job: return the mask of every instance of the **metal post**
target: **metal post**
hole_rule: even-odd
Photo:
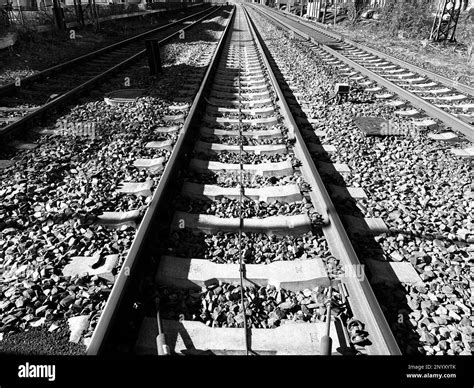
[[[94,16],[95,20],[95,31],[98,32],[100,31],[100,24],[98,11],[97,7],[96,2],[95,0],[92,0]]]
[[[157,351],[158,355],[169,355],[170,353],[170,349],[166,341],[166,335],[163,330],[161,317],[160,312],[160,299],[156,297],[155,301],[156,309],[156,314],[158,329],[158,334],[156,340],[157,347]]]
[[[148,39],[145,42],[148,60],[150,71],[150,75],[154,76],[161,72],[162,68],[161,64],[158,40]]]
[[[331,313],[332,291],[332,283],[330,283],[329,290],[329,299],[327,304],[326,325],[326,331],[325,335],[321,338],[320,347],[321,345],[321,355],[330,355],[332,351],[331,352],[332,344],[332,340],[330,336]]]
[[[334,16],[333,14],[334,20],[334,27],[336,26],[336,22],[337,10],[337,2],[338,1],[334,0]]]
[[[64,22],[62,12],[61,13],[62,10],[58,1],[59,0],[53,0],[53,11],[57,28],[60,30],[63,30],[64,28]]]

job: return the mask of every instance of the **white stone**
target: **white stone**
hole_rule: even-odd
[[[44,324],[45,320],[45,318],[43,317],[33,322],[30,322],[30,326],[34,327],[38,327]]]
[[[51,324],[51,325],[48,330],[50,332],[52,332],[58,329],[59,327],[59,326],[55,324]]]
[[[74,343],[78,343],[80,339],[82,332],[86,330],[88,328],[89,324],[89,316],[87,315],[81,315],[83,316],[79,316],[68,318],[68,322],[70,333],[69,341]]]
[[[451,132],[446,132],[437,134],[433,133],[429,133],[427,136],[432,139],[435,140],[445,140],[443,141],[457,140],[458,138],[459,137],[455,134]]]
[[[86,347],[87,348],[88,348],[92,340],[92,337],[86,337],[88,338],[83,338],[83,343]]]
[[[72,277],[85,274],[92,276],[96,275],[108,281],[113,282],[114,280],[114,276],[111,272],[117,263],[119,255],[109,255],[105,257],[104,264],[96,268],[91,267],[98,261],[98,257],[72,257],[71,262],[64,267],[62,271],[64,276],[72,276]]]
[[[474,147],[468,147],[470,148],[460,149],[451,149],[451,152],[455,155],[461,157],[469,158],[473,158],[474,156]]]

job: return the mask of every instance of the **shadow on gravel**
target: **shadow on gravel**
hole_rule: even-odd
[[[273,59],[270,62],[295,119],[308,147],[326,188],[343,223],[357,255],[360,261],[364,266],[364,271],[369,281],[400,348],[402,354],[419,354],[417,346],[420,342],[420,338],[409,318],[409,314],[412,310],[407,303],[408,292],[398,280],[397,276],[384,256],[384,252],[381,246],[371,234],[353,233],[348,232],[353,229],[343,216],[349,215],[359,220],[358,228],[369,230],[364,218],[364,214],[358,206],[358,201],[350,196],[344,174],[337,171],[333,164],[329,165],[324,163],[334,163],[330,154],[322,148],[322,141],[315,133],[318,127],[317,123],[310,123],[301,105],[295,97]],[[372,271],[370,265],[375,261],[385,263],[382,279]],[[372,101],[349,100],[353,103],[367,103]],[[333,186],[340,186],[336,198]]]
[[[179,42],[190,43],[196,41],[205,41],[214,42],[216,41],[215,36],[216,33],[224,32],[226,26],[221,24],[214,21],[202,21],[202,25],[206,27],[206,31],[200,31],[197,38],[195,31],[195,27],[185,31],[185,39],[181,41],[173,40],[172,43]],[[221,14],[227,21],[230,15],[230,11],[225,10],[214,13],[211,17],[214,18]]]

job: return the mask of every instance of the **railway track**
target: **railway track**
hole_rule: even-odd
[[[266,7],[254,6],[257,10],[280,25],[306,39],[314,51],[323,57],[327,64],[338,68],[344,78],[355,81],[367,91],[373,93],[376,99],[386,100],[389,105],[397,108],[396,114],[400,117],[411,119],[412,127],[421,130],[438,127],[435,119],[439,120],[452,130],[460,132],[471,142],[474,138],[474,88],[465,85],[378,51],[343,38],[341,35],[333,33],[312,23],[304,21],[296,16],[281,13]]]
[[[13,348],[24,353],[41,352],[48,354],[77,354],[85,351],[85,345],[68,343],[68,338],[52,338],[48,328],[52,326],[55,334],[73,324],[74,318],[86,323],[82,340],[87,344],[119,270],[136,234],[136,229],[150,202],[153,191],[159,181],[190,105],[229,17],[229,8],[223,7],[219,13],[202,22],[182,40],[175,40],[166,45],[161,56],[163,69],[159,77],[148,77],[146,57],[126,68],[126,73],[142,91],[142,96],[132,101],[109,104],[97,95],[122,89],[124,73],[119,72],[102,84],[99,89],[79,100],[73,100],[64,112],[49,115],[39,137],[31,133],[31,151],[15,152],[13,165],[1,171],[0,242],[2,254],[0,260],[0,332],[6,334],[0,345],[0,352],[9,352]],[[85,136],[71,131],[65,133],[57,128],[64,123],[86,123],[94,130],[94,137]],[[15,250],[19,237],[31,233],[30,251],[17,255]],[[46,245],[50,240],[59,249],[38,264],[34,256],[44,256]],[[35,288],[36,297],[29,297],[24,287]],[[18,189],[23,192],[42,192],[42,197],[23,195]],[[81,283],[80,289],[70,292],[77,280]],[[49,295],[53,283],[58,284],[54,295]],[[90,267],[83,267],[90,259],[97,262]],[[69,302],[60,303],[65,297]],[[114,239],[113,247],[108,244]],[[18,276],[13,274],[19,268]],[[93,251],[98,254],[91,258]]]
[[[238,5],[220,41],[134,242],[118,276],[88,348],[88,354],[127,352],[142,354],[328,354],[327,333],[332,339],[332,354],[400,354],[399,350],[367,280],[349,273],[361,266],[326,191],[263,50],[261,40],[244,7]]]
[[[217,12],[221,7],[212,7],[200,11],[176,21],[154,29],[58,65],[0,88],[0,137],[9,136],[46,113],[63,105],[85,92],[90,90],[119,70],[129,66],[146,55],[143,39],[159,39],[159,44],[162,45],[174,38],[182,31],[191,28]]]
[[[457,279],[463,284],[453,296],[449,285],[456,282],[452,279],[459,255],[469,256],[470,233],[467,198],[472,197],[472,189],[469,177],[469,161],[449,154],[450,142],[443,143],[424,135],[420,130],[402,136],[389,134],[369,137],[357,124],[356,117],[370,116],[397,122],[395,109],[385,105],[385,100],[375,100],[352,80],[348,82],[353,88],[346,103],[335,105],[329,98],[334,87],[343,78],[339,71],[321,59],[306,40],[291,39],[291,32],[253,9],[252,13],[267,43],[267,47],[275,61],[272,66],[286,87],[285,92],[319,170],[351,237],[357,253],[367,267],[367,273],[403,353],[442,354],[469,354],[470,345],[453,343],[451,349],[445,349],[444,334],[448,331],[459,338],[470,329],[463,326],[470,314],[466,304],[470,297],[467,278],[462,275]],[[439,255],[444,264],[425,267],[418,258],[417,251],[428,246],[430,258]],[[457,303],[464,308],[454,318],[444,316],[444,305]],[[429,304],[434,298],[432,294],[423,294],[428,287],[443,289],[434,305]],[[459,149],[468,146],[469,142],[459,138],[452,149]],[[357,233],[357,223],[365,219],[368,229]],[[456,254],[453,258],[438,251],[436,244]],[[457,193],[461,193],[455,202],[439,206]],[[446,195],[442,193],[444,182],[449,182],[448,187],[452,194]],[[333,172],[327,171],[323,162],[332,162]],[[400,324],[400,320],[406,314],[411,321]],[[459,210],[454,221],[451,217],[453,209]],[[395,218],[402,213],[407,216],[403,221]],[[432,206],[425,206],[427,200],[434,201]],[[422,305],[416,305],[416,300],[424,300]],[[417,319],[426,315],[430,316],[427,320]],[[449,230],[445,228],[445,223],[450,225]],[[432,328],[440,322],[440,327]],[[410,194],[406,196],[408,186]]]

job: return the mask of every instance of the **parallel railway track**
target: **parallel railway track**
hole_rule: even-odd
[[[316,53],[324,58],[327,64],[334,66],[343,71],[343,76],[350,80],[354,80],[366,90],[375,94],[375,98],[387,100],[388,104],[398,108],[396,113],[402,117],[412,118],[413,127],[422,129],[436,126],[434,119],[439,120],[447,126],[463,134],[471,142],[474,138],[474,88],[451,80],[445,77],[362,45],[344,38],[340,35],[290,14],[284,14],[266,7],[256,6],[257,10],[281,26],[306,39]],[[406,101],[413,105],[413,109],[406,106]]]
[[[456,266],[456,260],[442,253],[443,268],[436,268],[432,277],[429,271],[434,267],[424,267],[410,250],[443,241],[442,246],[469,257],[469,244],[472,240],[469,235],[469,202],[462,199],[472,197],[472,189],[469,177],[469,161],[452,154],[470,145],[459,133],[454,140],[443,142],[431,137],[437,133],[419,130],[407,133],[380,133],[372,136],[357,124],[359,117],[375,117],[386,122],[406,124],[409,120],[396,118],[396,109],[386,105],[386,100],[376,100],[353,80],[347,81],[353,89],[345,104],[335,105],[329,98],[335,84],[346,78],[343,71],[329,64],[314,50],[311,43],[304,39],[292,39],[291,31],[253,9],[252,14],[274,60],[272,67],[285,86],[285,92],[314,158],[359,256],[368,269],[367,274],[374,288],[403,353],[445,354],[443,350],[425,340],[437,334],[432,325],[427,329],[425,323],[433,321],[447,324],[438,330],[463,331],[455,320],[442,321],[443,306],[424,321],[412,319],[409,324],[399,324],[401,315],[407,314],[410,318],[429,313],[425,307],[429,302],[424,301],[422,308],[411,302],[406,305],[405,301],[419,298],[425,287],[436,287],[441,283],[447,291],[454,280],[445,278],[445,273],[451,273]],[[440,295],[439,305],[453,301],[465,307],[459,300],[467,301],[469,297],[467,276],[459,278],[464,288],[454,295]],[[442,226],[433,221],[433,214],[439,214],[440,219],[450,223],[451,227],[445,234]],[[450,221],[450,214],[445,209],[460,209],[456,221]],[[401,223],[393,217],[398,212],[411,215]],[[356,234],[357,225],[361,220],[369,228]],[[323,162],[331,162],[335,170],[329,174]],[[433,206],[421,206],[427,198],[438,202]],[[444,196],[441,191],[444,184],[453,194]],[[438,254],[436,248],[429,248],[431,258]],[[463,351],[454,345],[449,354]],[[461,193],[452,205],[448,198],[455,196]],[[406,184],[410,187],[410,194],[405,197]],[[443,338],[437,336],[436,340],[443,346]]]
[[[0,243],[1,247],[0,280],[1,286],[0,331],[6,335],[0,346],[2,353],[18,347],[28,354],[31,336],[39,338],[37,346],[34,350],[51,354],[62,354],[65,344],[61,342],[43,346],[50,338],[47,328],[54,321],[54,327],[68,328],[68,316],[80,314],[91,324],[83,338],[86,345],[113,284],[115,271],[119,269],[136,233],[136,226],[140,222],[170,154],[193,96],[196,92],[229,15],[229,8],[223,7],[220,11],[188,33],[183,41],[175,40],[166,45],[161,58],[163,67],[159,77],[148,77],[146,58],[137,61],[123,73],[119,72],[102,84],[95,94],[72,100],[66,110],[49,115],[43,126],[27,133],[32,142],[16,141],[23,148],[30,147],[31,151],[10,151],[7,147],[7,152],[15,152],[14,157],[1,173]],[[96,95],[120,89],[125,75],[130,77],[142,91],[142,97],[128,102],[121,102],[110,105]],[[83,265],[99,240],[100,252],[118,253],[115,263],[107,268],[101,257],[93,267],[105,276],[94,277],[90,267],[72,276],[69,271]],[[89,123],[95,134],[90,137],[71,131],[65,133],[58,128],[59,123]],[[31,235],[29,252],[16,255],[15,248],[18,236]],[[38,263],[34,257],[43,256],[45,245],[50,242],[57,247],[56,253]],[[69,292],[77,276],[88,284],[82,283],[81,290],[87,289],[91,293]],[[64,235],[72,248],[60,262],[50,263],[63,253]],[[159,141],[167,138],[161,148],[144,146],[151,140]],[[68,354],[86,351],[84,346],[71,344]],[[36,290],[36,296],[30,298],[23,293],[25,285]],[[57,294],[47,296],[53,282],[60,283]],[[20,194],[16,189],[45,194],[41,197]],[[60,303],[63,298],[78,298],[75,305]],[[18,276],[12,275],[18,267],[29,268]],[[127,221],[117,230],[116,221],[123,221],[124,213]],[[171,131],[159,132],[166,126],[173,126]],[[114,239],[114,248],[110,249],[109,238]],[[16,300],[23,301],[23,306],[15,305]],[[100,291],[91,284],[101,284]]]
[[[159,27],[125,40],[50,68],[20,80],[18,84],[13,83],[0,87],[0,136],[4,138],[13,135],[19,130],[39,119],[42,115],[68,103],[84,93],[91,90],[110,76],[132,64],[146,55],[144,44],[144,39],[158,39],[161,46],[177,36],[181,30],[187,30],[219,11],[220,7],[212,7],[200,11],[176,21]]]
[[[175,145],[168,163],[132,246],[117,278],[106,306],[93,335],[87,354],[130,352],[142,354],[209,354],[320,354],[325,352],[322,342],[328,322],[333,343],[332,353],[401,354],[368,281],[351,276],[337,278],[329,273],[329,264],[334,258],[346,268],[355,268],[360,264],[312,160],[263,49],[261,39],[245,9],[238,5],[216,51]]]

